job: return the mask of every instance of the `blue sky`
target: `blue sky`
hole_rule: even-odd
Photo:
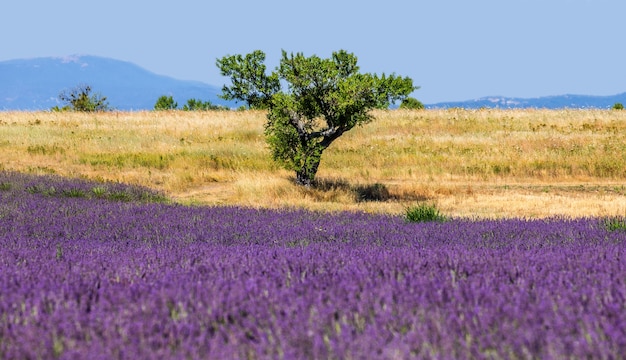
[[[228,54],[247,53],[256,49],[265,51],[269,68],[276,66],[282,49],[327,57],[335,50],[344,49],[357,54],[362,71],[410,76],[421,88],[412,95],[426,103],[472,99],[487,96],[532,97],[567,94],[610,95],[626,92],[626,33],[623,20],[626,13],[626,0],[388,0],[384,1],[319,0],[307,2],[280,0],[241,0],[234,2],[135,0],[88,1],[82,0],[21,0],[4,2],[0,14],[1,60],[79,54],[104,56],[132,62],[156,73],[187,80],[197,80],[220,86],[226,81],[215,66],[215,59]]]

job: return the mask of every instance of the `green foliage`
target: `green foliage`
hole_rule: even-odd
[[[61,244],[57,243],[56,246],[56,254],[55,256],[57,261],[59,261],[63,259],[63,249]]]
[[[154,110],[158,111],[162,111],[171,110],[177,109],[178,105],[174,100],[172,96],[168,96],[164,95],[157,99],[157,101],[154,106]]]
[[[213,105],[210,101],[203,102],[202,100],[196,99],[189,99],[186,105],[182,106],[184,111],[197,111],[220,110],[229,110],[229,108],[224,106],[217,105]]]
[[[613,217],[605,219],[603,224],[606,229],[610,231],[626,231],[626,218],[622,217]]]
[[[218,105],[214,105],[209,101],[204,102],[204,101],[197,99],[189,99],[185,105],[183,105],[182,110],[187,111],[197,111],[220,110],[229,110],[228,107]],[[159,97],[154,107],[155,111],[173,110],[178,109],[178,103],[174,101],[173,96],[163,96]]]
[[[222,90],[223,92],[222,98],[229,100],[240,100],[245,102],[248,107],[255,109],[267,109],[271,102],[273,95],[279,92],[281,87],[279,77],[275,72],[270,75],[266,75],[266,67],[263,63],[266,56],[262,51],[258,50],[244,56],[240,55],[227,56],[217,60],[217,65],[220,69],[222,75],[231,77],[232,86],[223,86]]]
[[[418,100],[412,97],[407,97],[407,98],[403,100],[399,108],[402,109],[414,110],[423,109],[425,108],[424,104]]]
[[[445,216],[441,214],[434,204],[420,204],[418,205],[407,208],[405,214],[405,218],[407,222],[430,222],[434,221],[438,222],[442,222],[446,220]]]
[[[98,198],[102,198],[106,196],[108,191],[106,187],[98,186],[96,186],[92,188],[92,192],[95,197]]]
[[[109,105],[106,97],[102,96],[99,94],[91,94],[92,88],[88,85],[81,84],[72,89],[62,91],[59,95],[59,100],[66,105],[62,107],[55,106],[50,110],[55,111],[69,111],[92,112],[99,112],[112,110]]]
[[[57,192],[55,187],[53,186],[48,187],[44,185],[34,185],[27,188],[26,187],[26,191],[32,194],[41,194],[47,196],[54,196]]]
[[[61,107],[57,106],[55,106],[51,108],[50,111],[55,112],[60,112],[71,111],[71,107],[69,106],[65,106]]]
[[[612,108],[614,110],[624,110],[624,105],[621,103],[615,103]]]
[[[68,189],[62,191],[62,195],[65,197],[74,198],[83,198],[87,196],[87,194],[81,189]]]
[[[283,50],[279,66],[271,74],[266,74],[265,54],[258,50],[245,56],[237,55],[224,57],[216,61],[222,75],[231,77],[231,85],[223,87],[223,99],[244,101],[251,109],[268,109],[268,121],[265,128],[265,134],[274,159],[287,169],[295,171],[297,184],[311,186],[318,168],[322,153],[332,142],[355,126],[364,124],[372,120],[369,110],[388,108],[391,103],[405,99],[415,88],[411,78],[359,73],[356,56],[343,50],[333,53],[331,58],[325,59],[315,56],[305,57],[302,53],[288,54]]]

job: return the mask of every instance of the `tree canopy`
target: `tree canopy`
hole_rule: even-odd
[[[373,109],[386,109],[392,103],[403,100],[416,89],[411,78],[381,74],[360,73],[356,55],[342,50],[333,53],[332,57],[324,59],[315,55],[307,57],[301,53],[289,54],[283,50],[279,66],[270,74],[266,74],[265,54],[259,50],[250,54],[227,56],[216,61],[222,75],[230,77],[232,85],[223,87],[223,99],[244,101],[251,108],[268,109],[268,120],[264,131],[274,159],[288,169],[296,172],[296,183],[310,187],[313,181],[321,160],[322,152],[338,138],[355,126],[364,124],[374,119],[369,112]]]
[[[70,110],[74,111],[89,112],[107,111],[111,110],[106,97],[99,94],[92,94],[92,88],[88,85],[82,84],[71,89],[62,91],[59,95],[59,100],[66,104],[60,109],[57,105],[51,109],[54,111],[66,111]]]
[[[178,103],[174,101],[173,96],[161,95],[157,100],[157,101],[154,106],[154,110],[158,111],[173,110],[177,109],[178,107]]]

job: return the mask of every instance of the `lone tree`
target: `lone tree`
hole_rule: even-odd
[[[216,61],[222,75],[231,77],[231,86],[224,86],[222,99],[243,101],[251,108],[268,110],[265,134],[274,159],[287,169],[296,171],[296,182],[301,185],[311,186],[319,166],[322,153],[332,142],[357,125],[362,125],[373,120],[370,110],[388,108],[391,103],[404,99],[417,88],[409,77],[404,77],[359,73],[356,56],[343,50],[333,53],[331,58],[323,59],[316,56],[306,57],[301,53],[289,54],[283,51],[279,66],[270,74],[266,74],[265,54],[258,50],[244,56],[240,55],[227,56]]]
[[[106,97],[102,96],[99,94],[91,94],[92,88],[88,85],[81,84],[72,89],[62,91],[59,95],[59,100],[67,105],[59,109],[57,105],[51,109],[54,111],[66,111],[71,110],[75,111],[88,112],[107,111],[111,110]]]

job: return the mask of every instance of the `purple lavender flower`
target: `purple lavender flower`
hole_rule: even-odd
[[[626,232],[608,230],[601,219],[491,220],[450,219],[442,223],[407,223],[400,217],[352,213],[329,214],[299,210],[285,211],[231,207],[188,207],[166,203],[122,202],[106,197],[58,195],[65,189],[81,189],[86,192],[101,184],[55,178],[38,178],[12,173],[0,173],[0,195],[0,358],[254,358],[258,359],[327,358],[345,359],[374,358],[620,358],[626,351]],[[56,188],[55,195],[31,190]],[[113,191],[130,191],[120,184]]]

